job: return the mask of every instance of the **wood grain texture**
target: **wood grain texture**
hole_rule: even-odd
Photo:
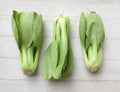
[[[75,92],[119,92],[120,88],[120,0],[1,0],[0,3],[0,92],[23,92],[21,91],[28,92]],[[12,31],[11,24],[11,20],[12,12],[13,10],[30,12],[28,11],[35,11],[42,14],[43,16],[45,30],[44,37],[44,41],[40,57],[39,63],[38,70],[34,76],[27,76],[23,74],[19,66],[19,53],[16,42],[15,42]],[[53,22],[55,17],[62,13],[66,14],[69,16],[70,20],[70,40],[72,44],[72,46],[74,57],[74,65],[72,73],[68,76],[63,78],[58,81],[53,81],[55,80],[48,81],[44,80],[41,76],[42,61],[44,53],[52,38]],[[103,21],[105,30],[105,39],[103,49],[103,61],[102,65],[100,69],[97,73],[90,73],[85,67],[82,55],[81,46],[79,38],[79,34],[78,30],[79,26],[79,20],[80,14],[83,10],[87,13],[91,11],[96,11],[101,17]]]
[[[80,81],[82,82],[78,81],[70,82],[71,81],[66,82],[60,81],[39,81],[33,80],[35,81],[21,80],[8,80],[6,81],[2,80],[1,82],[0,80],[1,84],[1,92],[10,92],[8,91],[17,92],[24,92],[22,91],[29,92],[81,92],[79,91],[84,92],[97,92],[95,91],[100,92],[119,92],[120,88],[119,89],[120,83],[110,82],[98,82],[94,81],[96,82]]]

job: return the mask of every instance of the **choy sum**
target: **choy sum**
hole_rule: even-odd
[[[22,70],[25,74],[33,74],[35,71],[38,65],[40,49],[41,49],[43,38],[43,32],[44,32],[43,28],[43,24],[42,17],[41,15],[36,13],[37,12],[28,12],[30,13],[22,12],[18,13],[17,11],[13,11],[12,20],[12,27],[15,39],[17,43],[19,49],[20,57],[20,66]]]
[[[69,25],[70,25],[68,16],[67,16],[63,14],[61,15],[60,15],[55,19],[53,27],[53,37],[52,41],[45,52],[43,59],[43,65],[42,74],[44,79],[49,79],[53,78],[54,79],[58,79],[69,74],[71,72],[72,68],[73,59],[73,55],[70,42],[68,34],[69,34]]]
[[[104,31],[104,29],[102,21],[99,15],[95,12],[90,12],[90,13],[86,15],[82,12],[81,14],[80,23],[79,29],[80,39],[81,42],[83,55],[85,64],[90,71],[92,72],[96,72],[99,68],[101,64],[102,60],[102,48],[105,34]]]

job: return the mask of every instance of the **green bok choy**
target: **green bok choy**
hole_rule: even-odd
[[[80,23],[79,29],[80,39],[81,42],[83,55],[85,63],[88,69],[92,72],[96,72],[99,68],[101,64],[102,60],[102,47],[104,39],[105,33],[104,34],[104,29],[102,21],[99,15],[95,12],[90,12],[90,13],[86,15],[82,12],[81,14]]]
[[[72,68],[73,59],[73,55],[70,42],[68,34],[69,32],[69,20],[68,16],[67,16],[63,14],[61,15],[60,15],[55,19],[53,27],[53,37],[52,41],[48,47],[44,55],[43,61],[43,65],[42,74],[44,79],[49,79],[53,78],[54,79],[58,79],[69,74],[71,72]]]
[[[20,57],[20,64],[22,71],[26,74],[33,74],[35,71],[38,65],[39,55],[42,44],[43,38],[43,31],[44,33],[43,25],[42,16],[38,14],[35,12],[28,12],[30,13],[22,12],[18,13],[17,11],[13,11],[12,20],[12,27],[15,39],[17,43],[19,49]]]

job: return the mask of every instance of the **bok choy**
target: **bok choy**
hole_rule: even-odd
[[[53,27],[53,37],[52,41],[45,52],[43,60],[43,65],[42,74],[44,79],[49,79],[53,78],[54,79],[58,79],[69,74],[71,72],[72,68],[73,59],[73,55],[70,42],[68,34],[69,32],[69,25],[70,25],[68,16],[67,16],[63,14],[61,15],[60,15],[55,19]]]
[[[99,15],[95,12],[90,12],[90,13],[86,15],[82,12],[81,14],[80,23],[79,29],[80,39],[81,42],[83,55],[85,63],[88,69],[92,72],[96,72],[99,68],[101,64],[102,60],[102,48],[105,34],[104,31],[104,29],[102,21]]]
[[[35,71],[38,65],[39,55],[42,44],[43,38],[43,31],[44,33],[43,24],[42,17],[41,15],[36,13],[37,12],[28,12],[30,13],[22,12],[18,13],[17,11],[13,11],[12,20],[12,27],[15,39],[17,43],[19,49],[20,57],[20,64],[22,71],[26,74],[33,74]]]

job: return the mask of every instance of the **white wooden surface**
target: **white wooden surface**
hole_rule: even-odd
[[[120,92],[120,0],[1,0],[0,3],[0,92]],[[11,28],[11,18],[12,12],[13,10],[30,12],[28,11],[35,11],[42,14],[43,16],[45,28],[44,41],[43,47],[41,52],[39,65],[37,73],[33,76],[27,76],[22,73],[19,66],[19,55],[16,43],[15,42]],[[71,25],[70,28],[70,38],[74,55],[74,66],[72,74],[58,81],[47,81],[42,79],[41,74],[41,64],[45,50],[50,42],[51,42],[53,21],[55,17],[62,13],[67,14],[70,18]],[[86,68],[84,64],[82,55],[81,50],[81,46],[80,44],[78,30],[80,12],[85,11],[86,13],[90,11],[96,11],[102,18],[104,24],[105,30],[106,35],[103,50],[103,61],[102,65],[100,69],[97,73],[94,74],[89,72]]]

